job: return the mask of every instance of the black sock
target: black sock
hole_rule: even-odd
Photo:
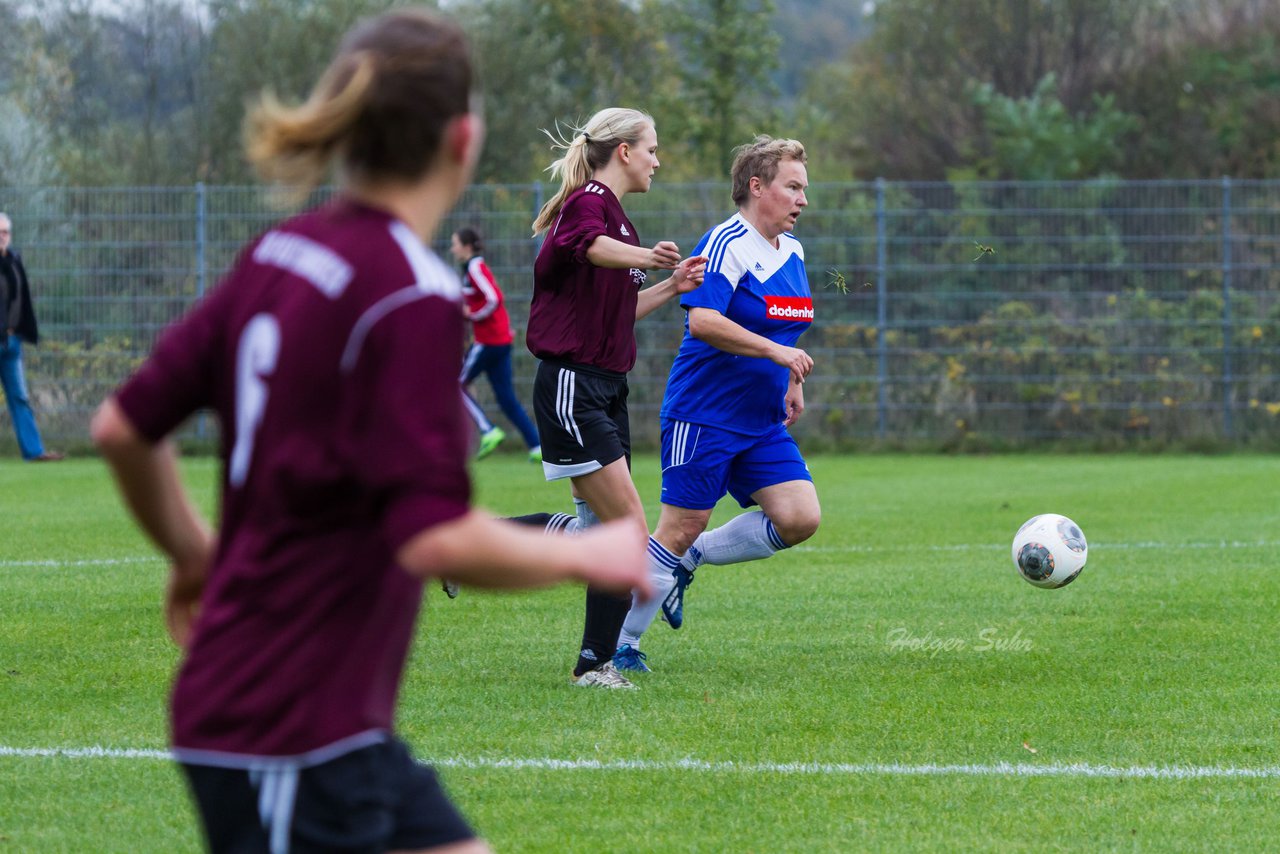
[[[619,636],[633,599],[629,594],[621,596],[588,588],[586,598],[586,610],[584,630],[580,655],[574,671],[574,676],[579,676],[610,661],[616,650]]]
[[[513,522],[522,525],[534,527],[544,528],[552,518],[553,514],[547,513],[535,513],[520,516],[504,517],[505,521]]]

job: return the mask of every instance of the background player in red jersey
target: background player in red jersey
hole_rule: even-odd
[[[534,289],[527,332],[528,348],[541,360],[535,381],[534,408],[543,445],[543,468],[548,480],[571,478],[580,529],[602,520],[626,519],[645,537],[648,532],[643,506],[630,475],[630,445],[626,375],[636,361],[635,322],[680,293],[691,291],[700,284],[705,257],[681,258],[677,245],[666,240],[644,249],[620,202],[628,193],[648,191],[658,166],[656,129],[650,116],[632,109],[608,108],[595,114],[560,147],[566,153],[549,168],[562,186],[541,210],[533,226],[534,233],[546,235],[535,262]],[[635,687],[614,668],[612,658],[631,599],[608,590],[588,587],[583,638],[573,675],[577,685],[616,688]],[[643,290],[648,269],[670,269],[674,273],[663,282]]]
[[[148,361],[98,411],[91,429],[137,522],[171,560],[165,612],[171,635],[186,651],[170,697],[173,750],[187,776],[212,851],[345,850],[487,851],[448,800],[431,769],[417,763],[393,733],[394,704],[421,599],[423,577],[443,575],[477,586],[524,587],[573,578],[619,593],[646,583],[641,535],[627,522],[575,539],[545,537],[472,510],[465,455],[470,432],[457,387],[464,331],[458,278],[425,244],[468,182],[483,137],[481,121],[472,111],[472,64],[464,36],[457,26],[424,11],[399,9],[354,28],[304,105],[287,109],[268,97],[249,117],[249,154],[265,178],[313,188],[339,160],[343,186],[335,201],[281,223],[248,245],[225,282],[161,338]],[[223,470],[220,529],[215,538],[195,510],[178,476],[168,434],[203,407],[215,410],[221,425]]]
[[[476,229],[466,226],[451,235],[450,253],[461,264],[465,313],[473,327],[473,343],[466,355],[460,380],[468,412],[481,434],[477,458],[487,457],[505,438],[505,433],[491,422],[470,393],[469,386],[482,373],[487,376],[497,401],[504,414],[520,432],[528,448],[530,462],[542,462],[538,432],[518,399],[512,381],[511,351],[513,334],[503,294],[483,257],[482,237]]]

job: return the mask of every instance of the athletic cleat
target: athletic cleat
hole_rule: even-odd
[[[615,667],[620,671],[643,672],[652,672],[646,663],[647,655],[629,644],[622,644],[615,653],[612,660]]]
[[[481,436],[478,449],[476,453],[476,459],[481,459],[491,454],[506,437],[505,432],[500,428],[495,426]]]
[[[573,685],[585,687],[598,687],[612,689],[636,689],[635,685],[619,673],[611,660],[603,665],[574,678]]]
[[[441,579],[442,590],[445,592],[449,599],[455,599],[459,594],[460,589],[458,583],[445,579]]]
[[[536,447],[531,449],[528,453],[528,461],[533,464],[541,464],[543,460],[541,445]]]
[[[662,602],[661,607],[662,616],[672,629],[680,629],[683,623],[683,602],[685,589],[692,584],[694,572],[681,565],[672,570],[676,581],[676,585]]]

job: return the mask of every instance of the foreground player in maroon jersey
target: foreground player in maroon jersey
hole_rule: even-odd
[[[609,526],[590,538],[548,538],[472,510],[465,462],[470,428],[457,389],[464,330],[458,278],[424,246],[467,183],[480,146],[482,123],[471,111],[472,63],[461,29],[428,12],[400,9],[354,28],[305,105],[287,109],[268,97],[249,117],[249,155],[265,177],[310,188],[325,178],[334,159],[341,167],[343,188],[334,202],[287,220],[250,243],[223,284],[161,338],[148,362],[99,409],[92,431],[140,525],[172,561],[166,600],[168,630],[186,652],[171,697],[173,750],[185,770],[212,851],[488,850],[446,798],[432,770],[416,763],[392,731],[394,706],[426,576],[445,576],[475,586],[526,587],[574,578],[619,593],[646,583],[642,537],[632,524]],[[199,517],[179,480],[168,434],[199,408],[214,409],[221,423],[223,472],[220,531],[214,536]]]
[[[628,193],[648,191],[659,163],[657,134],[651,117],[634,109],[610,108],[595,113],[563,146],[565,154],[550,167],[562,186],[540,212],[533,226],[535,234],[547,232],[534,267],[534,291],[526,335],[529,348],[541,361],[535,378],[534,407],[543,449],[543,467],[547,480],[571,478],[580,529],[602,520],[627,520],[647,539],[645,512],[630,475],[630,445],[627,374],[636,362],[635,323],[678,294],[693,290],[701,282],[705,257],[681,259],[677,245],[667,240],[645,249],[619,201]],[[622,624],[631,605],[631,597],[589,586],[583,636],[574,675],[576,685],[631,689],[634,685],[618,673],[612,662]],[[663,282],[644,289],[648,269],[671,269],[673,274]],[[526,525],[546,514],[524,517]]]

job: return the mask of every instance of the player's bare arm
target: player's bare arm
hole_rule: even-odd
[[[442,577],[471,586],[509,589],[539,587],[571,580],[581,581],[598,588],[624,594],[635,590],[645,598],[652,592],[645,557],[645,533],[628,520],[605,523],[575,537],[547,537],[540,533],[474,510],[449,522],[431,527],[409,540],[397,555],[397,561],[411,573],[426,577]],[[599,561],[600,554],[610,554],[610,561]]]
[[[186,646],[194,622],[214,546],[211,529],[196,510],[180,481],[175,452],[171,443],[152,444],[139,434],[113,398],[108,398],[96,413],[91,426],[92,438],[113,470],[126,502],[147,534],[172,563],[166,590],[166,620],[171,637],[180,646]]]
[[[801,384],[813,368],[813,360],[804,350],[779,344],[746,329],[714,309],[703,307],[695,307],[689,310],[689,331],[693,337],[728,353],[768,359],[790,370],[794,384]]]
[[[703,256],[693,256],[680,262],[670,277],[662,282],[639,292],[637,307],[637,320],[646,316],[654,310],[669,301],[672,297],[689,292],[700,286],[703,280],[707,258]]]
[[[672,241],[660,241],[651,248],[635,246],[601,234],[594,239],[586,253],[587,260],[595,266],[615,269],[634,267],[640,269],[675,269],[681,261],[679,247]]]

